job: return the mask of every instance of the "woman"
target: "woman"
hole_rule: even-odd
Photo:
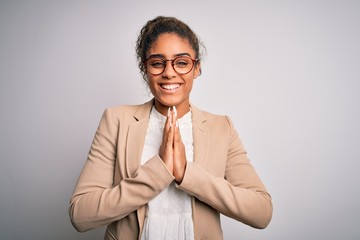
[[[270,221],[272,214],[272,205],[271,198],[247,157],[246,152],[228,116],[214,115],[196,108],[189,99],[194,79],[201,74],[200,55],[200,46],[198,38],[186,24],[172,17],[157,17],[146,24],[142,29],[138,38],[136,47],[140,70],[154,97],[151,101],[138,106],[124,106],[109,108],[104,112],[92,144],[89,154],[73,194],[69,211],[72,223],[78,231],[85,231],[107,225],[105,239],[223,239],[220,222],[220,213],[256,228],[265,228]]]

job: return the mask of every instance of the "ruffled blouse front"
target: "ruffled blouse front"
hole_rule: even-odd
[[[142,236],[141,240],[165,240],[169,239],[188,240],[194,240],[194,233],[192,215],[191,197],[185,192],[175,187],[175,182],[172,182],[166,189],[148,203],[148,209],[144,225]],[[143,164],[152,157],[159,154],[159,149],[162,142],[163,130],[166,119],[166,117],[161,114],[153,107],[151,111],[141,162]],[[186,158],[188,162],[193,162],[193,156],[192,120],[191,111],[190,111],[177,121],[178,122],[182,140],[185,146]]]

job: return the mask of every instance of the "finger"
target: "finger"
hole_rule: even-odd
[[[177,113],[176,106],[173,106],[172,113],[173,127],[174,125],[178,126],[178,120],[177,115],[178,117]]]
[[[181,135],[178,127],[174,127],[174,164],[173,166],[174,170],[174,175],[176,182],[181,183],[182,180],[184,176],[186,167],[186,158],[185,147],[181,139]]]
[[[172,148],[173,146],[174,131],[173,122],[174,118],[173,114],[170,110],[170,108],[169,107],[168,113],[168,117],[166,121],[166,125],[164,131],[164,140],[167,147]]]
[[[173,147],[174,137],[174,133],[175,129],[174,131],[175,128],[174,127],[170,127],[168,131],[168,133],[166,137],[166,143],[167,147],[171,148],[172,149]]]
[[[177,111],[176,106],[173,106],[173,110],[175,117],[176,119],[177,117]]]
[[[168,113],[170,113],[165,122],[163,133],[163,140],[161,144],[159,154],[161,158],[164,162],[171,173],[173,172],[173,154],[174,156],[173,149],[173,143],[174,127],[171,127],[171,121],[172,117],[170,112]]]
[[[179,127],[174,127],[174,135],[173,139],[174,151],[174,157],[176,161],[183,161],[186,159],[185,155],[186,157],[185,151],[185,147],[182,141]]]
[[[167,114],[166,122],[165,126],[167,127],[167,131],[172,125],[173,119],[171,111],[171,109],[169,106]]]
[[[170,127],[171,127],[170,123],[171,121],[170,108],[169,106],[168,113],[164,126],[163,133],[163,142],[165,142],[167,138]]]
[[[181,142],[181,137],[180,130],[177,122],[175,129],[174,127],[174,141],[177,145],[178,144]]]

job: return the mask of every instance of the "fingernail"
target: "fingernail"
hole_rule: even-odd
[[[171,112],[170,108],[171,107],[168,108],[167,117],[170,117],[170,110]]]

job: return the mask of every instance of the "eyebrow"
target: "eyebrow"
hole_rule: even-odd
[[[154,54],[150,55],[147,59],[154,58],[161,58],[165,59],[165,56],[162,54]],[[184,56],[188,56],[191,57],[191,56],[190,54],[185,52],[186,53],[179,53],[174,55],[174,57]]]

